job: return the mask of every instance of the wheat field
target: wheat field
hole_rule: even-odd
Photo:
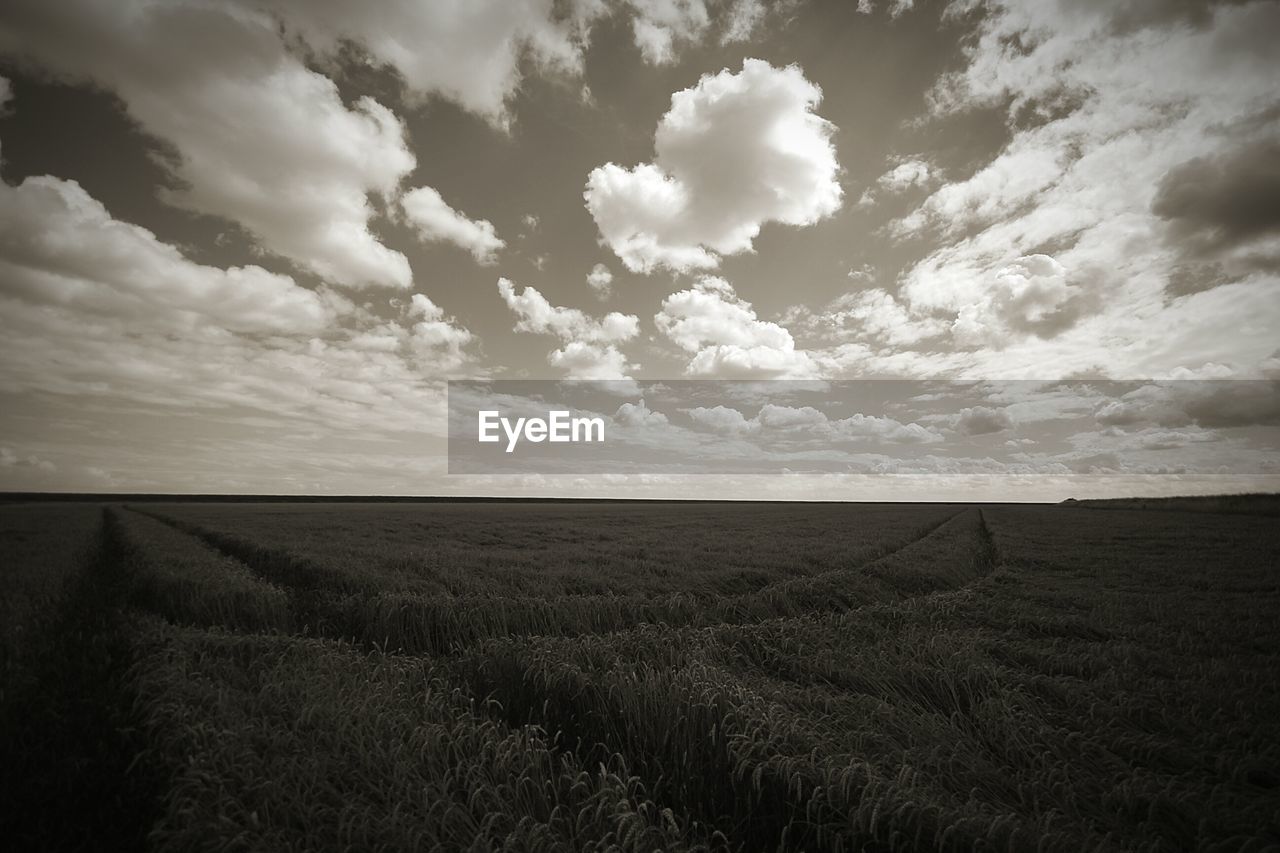
[[[979,850],[1280,850],[1280,531],[1267,513],[1168,503],[1143,506],[505,502],[355,503],[18,503],[0,508],[3,606],[3,835],[23,849],[149,849],[169,851],[618,850],[852,851]]]

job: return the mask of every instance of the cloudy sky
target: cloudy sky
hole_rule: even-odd
[[[833,497],[1062,497],[1070,494],[1278,488],[1274,467],[1251,479],[1105,478],[1093,486],[1003,477],[979,493],[969,481],[826,475],[818,479],[458,478],[444,473],[447,379],[1277,379],[1280,369],[1280,3],[1182,0],[916,0],[513,0],[342,2],[338,0],[8,0],[0,18],[0,488],[92,491],[595,494]],[[1173,424],[1120,422],[1099,398],[1073,436],[1173,431],[1178,446],[1239,439],[1210,415]],[[1019,415],[982,402],[1016,442]]]

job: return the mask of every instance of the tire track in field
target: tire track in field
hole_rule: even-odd
[[[334,601],[357,594],[369,594],[370,590],[356,583],[350,578],[278,549],[267,548],[147,509],[129,505],[126,510],[151,518],[199,541],[226,557],[243,565],[253,574],[282,588],[288,596],[290,611],[299,633],[337,639],[358,639],[360,632],[335,615],[341,610],[331,605]]]
[[[963,509],[921,529],[911,540],[880,555],[853,565],[803,577],[781,580],[756,591],[715,603],[713,607],[719,618],[711,621],[718,623],[748,624],[765,619],[842,612],[881,601],[891,600],[937,588],[920,572],[914,589],[907,584],[904,569],[918,562],[926,564],[937,559],[935,540],[957,527],[963,528],[965,515],[977,512],[978,538],[985,527],[980,510]],[[973,561],[979,566],[978,575],[991,571],[984,556],[976,556]]]
[[[533,644],[501,640],[454,658],[455,676],[475,695],[497,700],[499,719],[510,725],[535,724],[556,736],[584,763],[615,755],[647,784],[658,806],[679,806],[698,820],[721,831],[744,853],[784,850],[848,849],[849,841],[866,849],[884,849],[874,837],[826,837],[819,824],[842,825],[841,796],[830,801],[820,794],[828,781],[817,768],[778,765],[779,757],[739,751],[741,736],[768,726],[769,715],[754,705],[750,689],[706,653],[720,632],[692,627],[655,637],[656,626],[648,625],[592,640],[586,656],[572,640],[539,638]],[[883,603],[954,591],[989,575],[1001,562],[980,508],[962,509],[902,547],[860,567],[833,572],[831,580],[873,570],[882,583]],[[647,726],[645,708],[674,709],[672,726]],[[680,782],[679,768],[699,768],[698,779],[723,779],[723,785]],[[678,647],[681,651],[659,662],[636,650]],[[751,622],[742,627],[722,624],[727,631],[753,631]],[[932,575],[916,566],[922,562],[937,573]],[[786,625],[788,617],[771,621],[773,625]],[[873,785],[869,777],[856,784]]]
[[[131,614],[127,606],[121,545],[111,509],[105,509],[96,550],[73,578],[44,636],[30,638],[35,681],[6,707],[0,731],[0,789],[3,799],[0,835],[14,850],[141,850],[158,809],[159,787],[142,757],[147,752],[127,675],[133,659]]]
[[[875,602],[900,598],[923,590],[902,590],[902,579],[883,567],[927,561],[933,539],[955,527],[966,527],[965,516],[980,512],[965,508],[922,527],[908,540],[874,557],[814,575],[780,580],[752,592],[705,601],[678,594],[662,598],[625,598],[616,596],[512,597],[481,597],[447,600],[411,593],[400,593],[275,548],[267,547],[146,508],[130,507],[205,544],[287,591],[296,624],[306,633],[414,654],[442,654],[499,636],[575,636],[609,633],[644,624],[664,624],[671,627],[753,623],[766,619],[817,613],[842,612]]]
[[[875,571],[881,601],[899,599],[938,590],[937,584],[918,591],[901,569],[918,563],[941,543],[944,547],[959,540],[969,547],[948,555],[959,568],[954,575],[960,582],[989,572],[998,561],[981,510],[963,509],[923,529],[909,541],[873,559],[820,574],[827,581],[838,582]],[[346,635],[337,625],[310,622],[305,618],[329,587],[328,571],[275,549],[269,549],[149,511],[136,510],[169,525],[246,564],[258,574],[287,588],[298,612],[301,624],[320,624],[326,636]],[[553,703],[533,689],[521,697],[503,697],[503,684],[483,684],[464,677],[460,680],[474,692],[496,695],[508,706],[503,713],[540,725],[550,732],[566,732],[564,751],[571,753],[584,749],[591,755],[601,748],[620,755],[644,777],[650,769],[645,751],[612,739],[610,726],[583,728],[583,720],[593,718],[590,709],[573,710],[573,703]],[[721,824],[748,850],[773,849],[789,830],[793,834],[806,824],[802,806],[790,800],[788,782],[769,771],[758,777],[750,821],[742,815],[725,825],[727,803],[719,801],[688,804],[711,825]],[[746,624],[780,615],[741,613],[735,621]],[[825,610],[857,608],[861,603],[852,598],[834,608],[826,605]],[[522,690],[518,683],[507,685],[520,693],[530,690],[527,682]],[[949,581],[940,588],[954,588],[957,584]],[[732,772],[731,763],[721,769]],[[668,799],[673,806],[679,797]],[[714,756],[701,757],[714,762]],[[781,583],[809,580],[802,578]]]

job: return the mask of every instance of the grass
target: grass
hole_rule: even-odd
[[[530,722],[569,733],[577,750],[626,755],[663,801],[684,803],[733,838],[757,839],[758,849],[957,849],[1010,848],[1158,850],[1260,848],[1280,841],[1275,809],[1280,761],[1280,686],[1275,677],[1280,632],[1274,627],[1276,535],[1260,525],[1247,535],[1208,537],[1211,521],[1197,533],[1170,521],[1163,545],[1123,527],[1096,527],[1090,533],[1046,522],[1044,510],[987,510],[995,529],[1017,531],[1015,555],[1038,554],[1034,570],[1006,565],[966,586],[856,610],[696,630],[649,626],[604,637],[495,642],[469,651],[456,665],[477,694],[498,698],[510,723]],[[1223,590],[1187,606],[1185,586],[1171,581],[1209,568]],[[1118,543],[1157,551],[1161,563],[1127,558]],[[1113,549],[1110,559],[1087,559],[1080,545]],[[1200,536],[1213,551],[1190,547]]]
[[[664,505],[563,507],[554,505],[468,504],[460,516],[457,507],[379,507],[373,527],[386,538],[370,540],[369,513],[338,504],[301,514],[296,506],[169,505],[144,510],[242,561],[263,577],[292,590],[296,620],[310,633],[413,653],[444,653],[491,637],[537,635],[573,636],[614,631],[642,623],[701,624],[758,619],[820,607],[842,609],[895,593],[873,579],[857,577],[861,566],[909,545],[958,515],[954,506],[820,507],[803,518],[794,507],[748,508],[745,520],[712,507],[687,508]],[[438,569],[439,560],[414,563],[450,531],[446,553],[459,555],[447,573]],[[333,546],[345,559],[321,558],[315,543],[294,552],[289,544],[302,535]],[[795,538],[789,546],[776,535],[782,528]],[[297,531],[284,523],[299,517],[305,521]],[[709,518],[736,522],[711,528]],[[632,524],[630,538],[620,534],[623,524]],[[680,550],[680,539],[697,545]],[[514,511],[513,521],[497,513]],[[766,559],[778,564],[766,573]],[[862,584],[861,597],[849,592]]]
[[[290,631],[293,622],[288,594],[284,589],[262,580],[241,563],[160,521],[133,512],[107,509],[109,534],[117,538],[126,575],[130,578],[129,596],[140,606],[163,615],[173,621],[205,626],[221,626],[252,631]]]
[[[480,504],[411,506],[186,504],[111,511],[104,527],[83,516],[97,556],[60,562],[66,595],[13,597],[45,608],[47,653],[27,633],[22,664],[33,673],[21,743],[43,744],[3,771],[7,789],[32,806],[19,838],[49,837],[45,849],[76,849],[56,818],[86,808],[87,824],[167,850],[1118,850],[1265,850],[1280,845],[1280,622],[1280,533],[1267,518],[1242,514],[1089,506],[825,506]],[[28,565],[15,589],[43,589]],[[16,772],[35,774],[28,792]]]
[[[715,840],[648,801],[641,783],[611,761],[588,771],[535,727],[510,728],[494,721],[474,700],[439,679],[432,663],[421,659],[365,654],[339,644],[307,639],[237,635],[143,623],[137,642],[144,650],[134,670],[139,703],[148,710],[144,727],[152,745],[148,759],[171,778],[162,813],[149,838],[159,849],[206,849],[215,838],[221,850],[393,851],[406,849],[679,851],[705,849]]]
[[[435,596],[556,597],[603,595],[662,598],[674,592],[707,599],[748,593],[785,578],[806,576],[871,560],[914,539],[922,527],[947,519],[957,508],[943,505],[740,505],[730,513],[722,505],[624,504],[526,504],[506,502],[408,505],[350,504],[159,504],[148,509],[210,539],[250,563],[291,582],[350,592],[417,592]]]
[[[16,589],[24,590],[27,607],[37,599],[48,607],[25,624],[18,679],[7,676],[0,719],[0,835],[11,850],[87,851],[141,849],[154,815],[154,781],[140,769],[137,759],[148,746],[139,736],[137,708],[124,682],[133,658],[131,638],[135,615],[126,606],[120,555],[104,526],[102,507],[4,507],[0,512],[0,528],[27,532],[8,540],[5,565]],[[32,563],[13,563],[15,539],[19,555],[34,555]]]
[[[26,676],[23,659],[43,642],[48,623],[57,611],[69,584],[97,548],[102,522],[102,507],[89,504],[22,504],[5,507],[0,516],[0,622],[0,706]]]

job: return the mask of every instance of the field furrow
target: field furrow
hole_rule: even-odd
[[[206,626],[216,625],[252,631],[291,631],[294,620],[288,595],[282,588],[263,581],[242,564],[197,539],[151,517],[127,510],[109,509],[107,513],[107,535],[114,538],[128,583],[130,600],[136,605],[153,611],[173,621]]]
[[[133,672],[151,748],[147,761],[170,780],[162,814],[149,835],[155,850],[207,849],[215,838],[227,850],[394,851],[408,849],[490,851],[687,851],[725,848],[715,836],[678,813],[655,808],[640,784],[613,761],[588,771],[533,727],[510,728],[495,722],[463,694],[441,681],[427,660],[367,654],[332,641],[208,632],[143,622],[138,639],[142,654]]]
[[[55,560],[46,583],[59,589],[24,638],[21,679],[5,673],[4,701],[0,707],[0,837],[13,850],[143,850],[144,838],[155,815],[156,782],[138,767],[135,760],[148,747],[139,732],[136,708],[125,675],[132,662],[131,613],[126,609],[127,583],[117,542],[104,522],[103,507],[42,506],[45,525],[38,535],[49,544],[38,552]],[[6,508],[0,515],[8,531],[31,522],[32,513]]]
[[[151,512],[150,517],[200,539],[233,560],[242,561],[267,581],[289,590],[297,623],[316,635],[359,641],[369,646],[412,653],[442,653],[497,636],[572,636],[613,632],[639,624],[698,625],[752,621],[814,610],[838,612],[873,601],[919,592],[930,584],[945,585],[947,571],[963,573],[971,568],[952,566],[950,548],[972,546],[958,538],[974,540],[982,520],[976,511],[948,511],[909,532],[904,540],[884,542],[864,549],[875,575],[855,563],[799,578],[768,583],[755,592],[709,597],[678,589],[665,594],[619,593],[570,595],[518,596],[483,593],[460,595],[409,591],[397,586],[383,588],[381,575],[350,569],[340,574],[319,564],[169,515]],[[907,568],[931,554],[929,566]],[[940,535],[937,546],[924,543]]]

